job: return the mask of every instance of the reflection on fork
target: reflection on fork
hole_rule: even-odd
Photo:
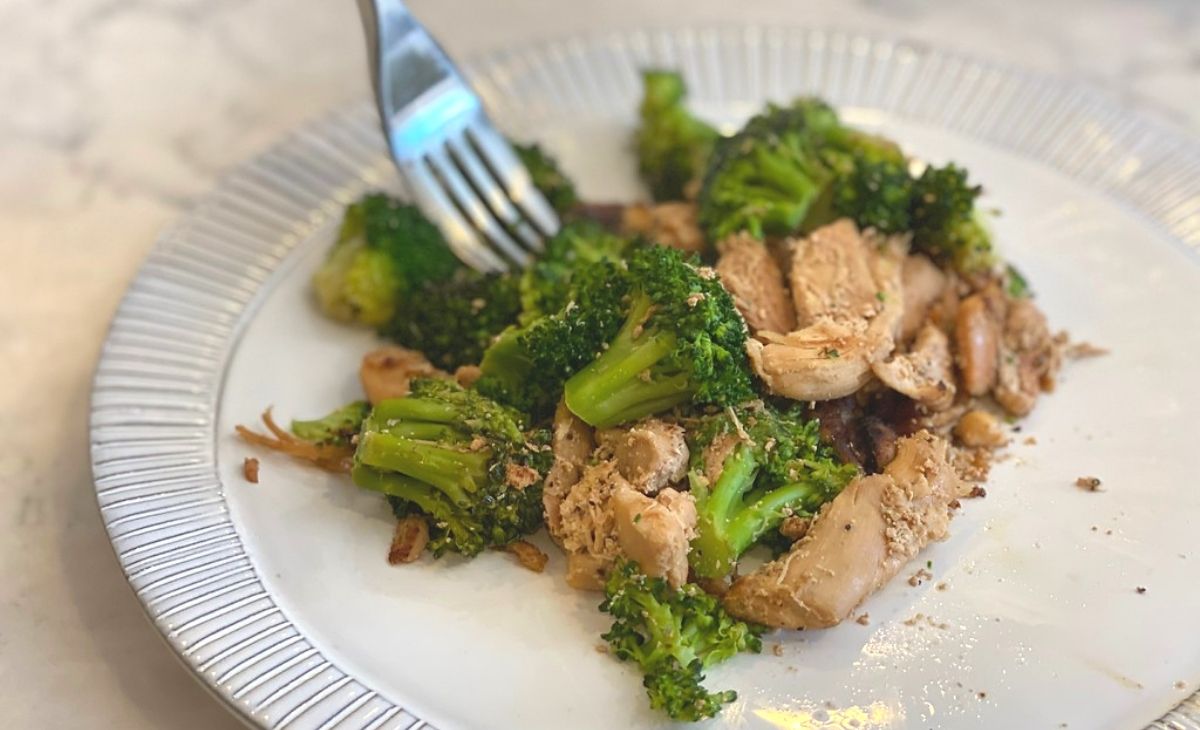
[[[438,44],[399,0],[358,0],[366,35],[372,79],[382,124],[393,157],[418,206],[438,225],[457,254],[468,264],[480,270],[498,271],[525,265],[542,246],[542,240],[558,231],[559,220],[504,137],[491,124],[480,100]]]

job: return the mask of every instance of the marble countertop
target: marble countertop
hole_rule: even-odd
[[[239,725],[188,676],[150,627],[121,576],[96,513],[88,464],[86,420],[90,375],[111,313],[157,233],[212,184],[216,176],[312,116],[367,92],[358,22],[352,3],[285,0],[8,0],[0,8],[0,249],[7,259],[0,271],[0,526],[0,687],[0,727],[233,728]],[[562,2],[558,0],[411,0],[410,5],[457,55],[570,32],[739,20],[866,30],[914,38],[1092,83],[1128,104],[1200,135],[1200,4],[1192,0],[1057,0],[1053,2],[1022,0],[742,0]]]

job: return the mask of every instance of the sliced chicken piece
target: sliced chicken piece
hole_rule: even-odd
[[[819,628],[833,626],[848,617],[866,598],[889,581],[929,542],[945,539],[960,482],[948,459],[948,446],[944,439],[922,432],[898,441],[897,454],[884,473],[857,478],[818,514],[804,538],[786,555],[737,580],[723,598],[724,606],[735,616],[771,626],[789,628]]]
[[[689,456],[684,430],[681,426],[651,417],[628,428],[616,428],[600,431],[596,435],[602,449],[611,455],[623,477],[645,494],[653,494],[668,485],[682,480],[686,474]]]
[[[678,587],[687,581],[689,543],[694,536],[697,517],[694,500],[690,494],[677,491],[666,487],[653,499],[633,489],[621,489],[614,493],[612,502],[619,546],[624,555],[637,563],[647,576],[665,578],[672,587]]]
[[[960,303],[955,322],[955,347],[963,389],[971,396],[981,396],[991,390],[996,381],[999,358],[999,347],[1000,333],[998,324],[988,305],[987,301],[981,294],[973,294]]]
[[[999,350],[997,382],[994,392],[995,399],[1010,413],[1017,416],[1024,416],[1031,412],[1041,390],[1051,390],[1062,359],[1060,344],[1050,332],[1045,317],[1031,300],[1020,299],[1010,302]]]
[[[719,257],[716,270],[724,287],[728,290],[752,333],[763,331],[786,333],[795,329],[796,317],[792,302],[784,283],[783,273],[774,256],[764,244],[745,233],[739,233],[718,243]]]
[[[551,536],[561,544],[562,526],[560,507],[564,498],[579,481],[595,447],[592,428],[572,413],[563,403],[559,403],[554,414],[552,439],[553,463],[544,483],[543,502],[547,525]]]
[[[919,332],[910,352],[872,364],[872,372],[887,386],[923,404],[933,410],[943,410],[953,403],[956,392],[953,367],[953,361],[947,336],[933,324],[925,324]]]
[[[693,253],[703,253],[706,248],[706,243],[698,223],[697,209],[694,203],[686,202],[668,202],[655,204],[634,204],[626,207],[622,215],[621,229],[628,234],[640,234],[659,244]]]
[[[813,232],[810,236],[792,244],[791,284],[799,329],[787,334],[764,332],[746,344],[753,367],[773,393],[799,400],[827,400],[851,394],[871,379],[870,364],[887,356],[893,349],[903,307],[900,274],[905,242],[901,237],[883,238],[871,232],[860,234],[852,221],[842,220]]]
[[[360,378],[365,394],[372,405],[376,404],[383,400],[402,397],[409,394],[411,380],[423,377],[448,377],[446,373],[434,367],[423,354],[417,351],[395,346],[386,346],[367,353],[363,358],[360,368]]]
[[[839,398],[855,392],[871,379],[872,350],[862,336],[849,327],[833,321],[822,321],[798,331],[782,335],[769,332],[759,333],[760,339],[747,340],[747,351],[753,367],[772,393],[799,400],[815,401]]]
[[[902,286],[904,298],[904,307],[900,327],[899,341],[907,343],[918,334],[926,320],[932,305],[942,298],[947,282],[947,275],[927,257],[921,254],[912,254],[906,257],[902,269]]]
[[[887,310],[892,316],[891,326],[895,326],[902,311],[900,276],[906,243],[901,237],[886,238],[872,231],[860,232],[851,219],[841,219],[814,231],[791,245],[792,267],[789,278],[799,325],[803,327],[825,319],[844,321],[870,320]]]

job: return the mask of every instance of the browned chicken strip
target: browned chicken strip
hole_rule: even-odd
[[[947,441],[923,431],[897,442],[897,455],[882,474],[859,477],[821,511],[802,540],[785,556],[736,581],[722,599],[726,608],[737,617],[771,626],[787,628],[819,628],[833,626],[848,617],[866,598],[889,581],[928,543],[946,538],[954,500],[960,489],[959,479],[948,460]]]
[[[763,243],[743,232],[724,239],[718,244],[719,258],[715,268],[723,285],[729,292],[752,333],[763,331],[786,333],[796,329],[796,316],[791,299],[785,286],[783,274],[775,258]]]
[[[602,449],[610,453],[623,477],[644,494],[654,494],[664,487],[683,479],[687,469],[689,453],[684,430],[681,426],[650,417],[627,428],[613,428],[600,431],[596,435]]]

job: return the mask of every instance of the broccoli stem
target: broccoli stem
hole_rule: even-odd
[[[352,472],[352,478],[356,485],[362,488],[405,500],[414,504],[440,528],[459,534],[467,534],[471,530],[459,519],[459,511],[446,495],[429,485],[402,474],[386,472],[364,465],[357,465]]]
[[[400,473],[435,486],[458,505],[470,503],[469,494],[476,492],[486,479],[491,453],[487,449],[474,452],[445,447],[433,442],[410,439],[379,432],[369,432],[362,435],[357,452],[358,461],[368,466]]]
[[[744,443],[738,445],[726,459],[720,476],[710,490],[702,484],[694,484],[693,489],[700,501],[697,535],[693,542],[692,567],[703,577],[718,577],[729,573],[742,553],[761,538],[763,534],[779,525],[789,507],[798,512],[814,512],[825,500],[828,492],[821,485],[802,480],[785,484],[775,488],[748,491],[755,479],[759,466],[750,447]]]
[[[459,412],[454,405],[420,398],[405,397],[383,400],[374,407],[373,413],[376,421],[385,422],[393,420],[408,420],[447,424],[457,423]]]
[[[692,486],[701,502],[697,535],[693,542],[692,564],[697,573],[705,577],[718,577],[730,573],[738,556],[757,538],[753,531],[738,526],[731,516],[734,511],[743,506],[743,497],[753,482],[758,470],[758,464],[751,449],[743,442],[725,459],[720,477],[709,488],[697,483]]]
[[[464,435],[460,430],[448,425],[437,423],[417,423],[401,421],[396,423],[389,424],[383,427],[383,432],[394,436],[423,441],[451,442],[464,440]]]
[[[750,503],[734,518],[728,523],[727,534],[737,556],[759,539],[766,531],[776,526],[782,521],[787,507],[792,506],[795,511],[804,512],[815,511],[808,506],[815,503],[818,508],[822,501],[823,491],[810,483],[801,481],[783,485],[760,495],[752,494],[746,501]]]
[[[678,340],[674,333],[647,327],[645,323],[653,304],[649,298],[641,296],[636,298],[624,323],[606,351],[567,381],[564,391],[565,402],[570,410],[590,425],[600,428],[610,427],[668,409],[689,399],[694,389],[687,373],[654,371],[655,366],[675,349]]]

